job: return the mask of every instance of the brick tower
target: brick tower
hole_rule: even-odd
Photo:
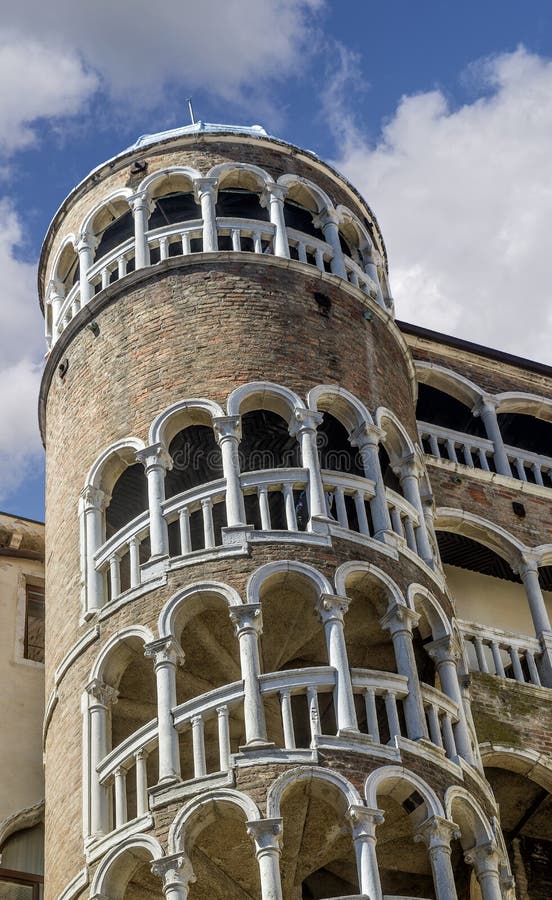
[[[41,391],[41,424],[47,451],[47,709],[45,727],[48,898],[162,898],[170,900],[424,897],[436,900],[513,898],[509,864],[492,791],[483,773],[470,705],[464,651],[435,538],[432,495],[416,425],[416,376],[411,352],[394,319],[384,243],[375,216],[353,186],[315,155],[269,136],[259,128],[199,124],[139,139],[134,146],[98,168],[71,192],[53,220],[41,254],[40,283],[49,353]]]

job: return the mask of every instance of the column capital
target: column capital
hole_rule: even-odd
[[[262,634],[262,612],[260,604],[241,604],[229,607],[229,615],[234,627],[235,634],[239,637],[242,633],[253,632],[258,635]]]
[[[527,551],[522,553],[521,558],[518,564],[512,566],[513,570],[517,572],[522,579],[528,574],[532,572],[536,573],[538,576],[539,562],[541,561],[541,557],[535,552]]]
[[[83,501],[85,510],[94,509],[101,511],[107,507],[111,496],[102,490],[92,485],[86,485],[80,495]]]
[[[495,412],[499,402],[498,398],[496,396],[489,394],[482,394],[475,403],[471,410],[472,414],[476,417],[480,416],[486,412]]]
[[[79,253],[85,250],[89,250],[94,251],[99,243],[99,237],[88,231],[85,231],[78,234],[75,245],[75,249]]]
[[[268,182],[265,186],[261,195],[260,200],[262,206],[266,206],[267,202],[274,199],[278,201],[283,202],[289,190],[287,186],[273,182]]]
[[[437,847],[443,847],[449,850],[451,841],[460,837],[461,833],[459,827],[453,822],[441,816],[435,815],[425,820],[419,827],[414,835],[414,842],[422,842],[431,850]]]
[[[374,838],[376,826],[384,822],[384,811],[378,808],[366,807],[362,805],[351,805],[347,811],[346,817],[351,827],[353,839],[370,838]]]
[[[345,614],[348,610],[350,602],[350,598],[332,594],[322,593],[316,602],[315,607],[317,613],[322,623],[325,624],[330,621],[335,620],[342,622]]]
[[[99,705],[108,709],[116,703],[118,698],[118,690],[102,681],[101,679],[95,678],[86,686],[87,693],[97,701]]]
[[[274,850],[279,852],[283,829],[283,822],[282,818],[269,818],[246,822],[247,833],[254,840],[256,853],[259,853]]]
[[[193,183],[194,195],[197,203],[201,200],[201,196],[205,194],[209,194],[213,195],[216,191],[218,182],[217,178],[211,177],[201,177],[195,179]]]
[[[48,301],[50,301],[55,297],[59,297],[64,298],[66,293],[64,283],[58,278],[52,278],[48,283],[47,289],[47,293]]]
[[[423,473],[423,467],[419,458],[413,453],[401,458],[393,470],[399,479],[407,477],[414,477],[418,479]]]
[[[429,655],[437,664],[450,661],[455,663],[462,655],[462,651],[460,643],[457,637],[452,634],[447,634],[438,639],[425,644],[424,648]]]
[[[292,418],[289,429],[290,434],[297,436],[299,433],[307,431],[315,431],[317,427],[323,420],[323,414],[320,412],[300,407],[294,409]]]
[[[155,201],[148,195],[147,191],[140,191],[128,197],[127,201],[133,213],[141,209],[146,209],[148,213],[153,212],[155,205]]]
[[[479,875],[488,871],[494,871],[498,872],[498,867],[500,856],[497,844],[493,841],[489,841],[475,846],[464,853],[464,859],[466,863],[473,866]]]
[[[349,438],[351,445],[361,448],[367,445],[372,445],[377,446],[385,436],[386,432],[378,426],[373,423],[367,422],[363,422],[350,433]]]
[[[180,645],[172,635],[154,640],[144,645],[144,654],[146,657],[153,658],[155,668],[160,665],[167,663],[175,666],[184,664],[185,660],[185,655]]]
[[[147,476],[151,470],[156,468],[165,471],[172,468],[172,459],[163,444],[156,443],[152,445],[136,452],[136,460],[143,464]]]
[[[164,889],[170,886],[180,885],[186,890],[189,884],[196,881],[191,862],[185,853],[177,853],[172,855],[155,860],[151,864],[151,872],[162,879]]]
[[[232,438],[237,440],[241,440],[242,434],[242,420],[240,415],[234,416],[221,416],[213,418],[212,421],[216,439],[219,444],[227,438]]]
[[[420,617],[418,613],[405,605],[396,602],[385,614],[380,620],[380,624],[383,629],[388,630],[393,634],[402,631],[407,631],[411,633],[413,628],[417,625]]]
[[[315,228],[324,228],[324,226],[330,224],[338,226],[341,220],[339,215],[335,209],[326,208],[317,215],[313,217],[313,223]]]

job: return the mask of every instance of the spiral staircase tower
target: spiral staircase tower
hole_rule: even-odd
[[[373,213],[352,185],[315,155],[251,128],[199,124],[144,138],[97,169],[72,191],[56,214],[44,244],[39,277],[49,351],[40,398],[41,425],[47,450],[47,710],[45,726],[47,894],[53,898],[263,898],[508,898],[514,894],[494,796],[483,774],[471,713],[463,650],[433,531],[431,491],[416,430],[416,382],[411,354],[394,319],[384,242]]]

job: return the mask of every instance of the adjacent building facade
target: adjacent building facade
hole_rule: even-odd
[[[49,352],[41,390],[40,417],[47,453],[46,575],[48,587],[44,740],[46,772],[46,896],[53,898],[286,898],[406,898],[488,900],[550,897],[550,691],[552,680],[550,497],[552,489],[552,370],[395,321],[384,242],[376,218],[356,189],[315,155],[268,136],[261,128],[198,125],[146,137],[95,171],[71,193],[53,220],[44,245],[39,278]]]

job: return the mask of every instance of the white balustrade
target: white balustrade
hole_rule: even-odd
[[[427,450],[429,448],[430,455],[474,468],[490,471],[493,467],[494,446],[492,441],[485,438],[466,434],[423,422],[418,422],[418,428],[420,439]]]
[[[422,684],[421,689],[423,706],[425,711],[430,739],[437,747],[444,749],[448,758],[456,760],[458,756],[453,727],[459,721],[458,707],[454,702],[440,691],[426,684]]]
[[[111,283],[120,279],[134,269],[135,251],[134,238],[131,238],[97,260],[90,268],[87,275],[87,279],[94,289],[92,293],[105,289]]]
[[[465,641],[469,668],[470,670],[512,679],[520,683],[526,683],[538,686],[542,685],[539,669],[542,650],[538,640],[529,636],[522,636],[487,626],[465,622],[459,622]]]
[[[263,531],[284,529],[293,532],[298,530],[296,514],[296,499],[293,492],[307,491],[308,475],[306,469],[292,468],[276,469],[245,473],[240,476],[241,487],[245,496],[254,496],[256,500],[256,511]],[[279,494],[281,498],[279,507],[274,514],[271,510],[270,495]]]
[[[340,527],[368,536],[373,535],[373,530],[369,516],[369,503],[375,494],[375,485],[373,481],[358,476],[323,470],[322,475],[328,515],[336,520]],[[349,512],[346,498],[350,498],[349,503]]]
[[[504,448],[514,477],[526,482],[534,483],[541,486],[548,487],[552,487],[552,459],[533,452],[528,451],[506,445]]]
[[[417,554],[417,549],[415,529],[419,522],[418,514],[415,508],[399,494],[389,488],[385,488],[385,493],[390,516],[392,529],[397,536],[403,539],[410,550]]]
[[[321,272],[330,271],[330,263],[333,256],[333,250],[330,244],[304,233],[291,228],[287,228],[287,233],[290,252],[292,258],[296,252],[299,262],[314,264]]]
[[[158,250],[159,262],[171,256],[185,256],[193,252],[192,241],[200,242],[195,245],[197,252],[203,250],[203,223],[201,219],[196,219],[185,222],[168,225],[149,230],[146,235],[150,253]]]
[[[345,268],[347,276],[347,280],[356,287],[360,288],[364,293],[375,299],[381,296],[381,292],[378,290],[378,286],[368,274],[354,261],[350,257],[344,256]],[[380,305],[385,306],[381,302]]]

